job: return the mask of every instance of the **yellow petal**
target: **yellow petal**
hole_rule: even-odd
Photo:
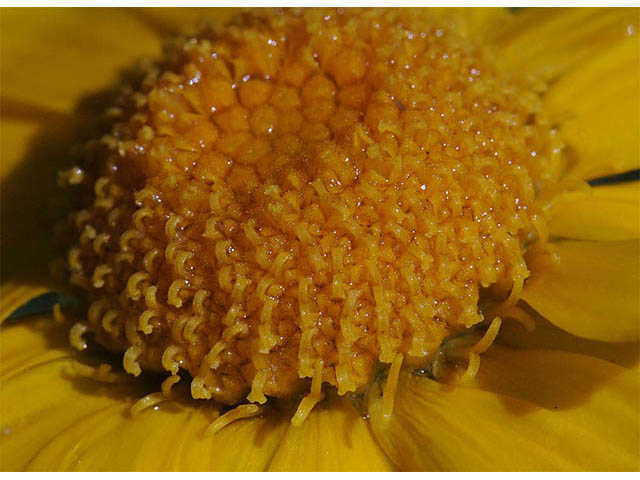
[[[515,397],[584,422],[607,438],[607,442],[624,451],[629,450],[634,453],[634,446],[639,446],[640,436],[637,398],[640,393],[640,377],[638,373],[597,358],[574,353],[550,350],[518,350],[495,345],[481,359],[481,366],[472,386],[492,392]]]
[[[640,238],[640,181],[631,183],[605,187],[595,187],[586,192],[574,192],[557,199],[553,204],[551,221],[549,227],[552,236],[576,239],[610,241]],[[621,190],[618,195],[615,190]]]
[[[514,15],[505,8],[466,8],[462,7],[456,8],[447,7],[446,10],[455,11],[455,14],[462,15],[465,21],[467,28],[469,34],[484,37],[493,33],[497,27],[507,22],[512,21]]]
[[[640,396],[640,376],[637,371],[632,371],[597,358],[573,353],[549,350],[516,350],[495,345],[482,359],[481,367],[473,385],[484,390],[514,397],[558,412],[575,422],[586,425],[600,436],[600,440],[619,450],[620,455],[639,460],[640,434],[640,414],[638,400]]]
[[[576,162],[574,173],[582,178],[591,178],[640,168],[640,46],[637,33],[602,52],[565,74],[551,86],[545,97],[545,108],[552,121],[560,126],[560,134],[566,145],[566,154]]]
[[[126,401],[131,401],[137,391],[130,385],[101,384],[92,380],[74,376],[72,368],[72,359],[67,356],[36,364],[15,374],[0,380],[0,427],[3,434],[0,438],[0,470],[22,470],[38,451],[79,420],[104,408]]]
[[[1,134],[0,141],[0,152],[2,156],[2,160],[0,163],[3,183],[6,176],[15,169],[20,162],[26,155],[29,149],[31,139],[33,139],[39,128],[38,123],[26,120],[15,119],[8,119],[5,114],[1,118],[0,129]]]
[[[104,450],[111,451],[115,449],[119,449],[122,444],[122,438],[115,442],[108,435],[124,425],[127,414],[126,405],[119,403],[114,404],[98,409],[91,413],[70,423],[67,428],[60,432],[52,439],[39,449],[34,457],[26,463],[24,470],[37,471],[64,471],[96,469],[91,461],[94,457],[91,452],[87,455],[87,445],[97,444],[103,446],[99,454],[104,455]],[[113,471],[120,470],[119,465],[111,464],[106,470]],[[102,461],[111,463],[108,457]],[[100,443],[101,439],[105,439],[105,443]]]
[[[389,471],[392,467],[387,458],[374,441],[362,416],[348,398],[335,396],[324,402],[317,405],[302,425],[298,427],[291,425],[288,429],[284,438],[269,467],[273,471]]]
[[[0,327],[0,378],[5,378],[32,367],[38,364],[69,355],[67,327],[56,323],[50,315],[40,315],[33,317],[8,322]]]
[[[638,340],[640,313],[640,265],[638,261],[640,245],[637,240],[615,242],[563,241],[553,243],[554,255],[531,251],[526,255],[527,265],[532,272],[523,289],[522,299],[552,323],[574,335],[588,339],[615,342],[629,342]]]
[[[195,26],[201,22],[210,20],[219,21],[226,21],[242,9],[236,8],[177,8],[155,7],[153,8],[131,8],[132,13],[145,23],[157,31],[164,35],[173,35],[181,33],[186,28]]]
[[[589,340],[577,337],[555,326],[534,312],[530,313],[536,327],[533,331],[529,331],[521,324],[508,318],[504,319],[496,342],[510,347],[524,349],[552,349],[583,354],[600,358],[627,368],[637,369],[640,365],[640,346],[637,342],[617,343]]]
[[[639,190],[640,184],[636,181],[610,185],[604,185],[598,186],[593,189],[593,192],[597,193],[598,198],[630,203],[635,203],[639,201],[640,194]]]
[[[130,406],[146,392],[158,387],[157,380],[119,384],[105,384],[78,376],[72,367],[73,355],[67,345],[67,327],[55,323],[49,315],[7,322],[0,330],[0,428],[4,433],[0,438],[0,469],[5,470],[158,470],[237,470],[252,471],[266,469],[289,423],[277,414],[234,422],[209,439],[202,434],[213,419],[210,404],[165,402],[132,418],[129,412]],[[80,358],[92,358],[83,354]]]
[[[193,413],[188,423],[178,438],[180,444],[173,454],[170,469],[179,471],[188,470],[215,471],[262,471],[267,468],[277,449],[289,423],[288,420],[275,412],[268,411],[264,416],[245,419],[234,422],[220,430],[212,437],[203,438],[202,434],[210,421],[201,410]]]
[[[424,9],[415,9],[415,14],[430,17],[438,16],[443,18],[447,21],[455,24],[458,32],[466,36],[477,38],[492,38],[496,29],[500,27],[503,23],[512,21],[513,15],[505,8],[485,7],[475,8],[453,7],[431,7]]]
[[[2,15],[1,41],[2,45],[2,98],[9,100],[61,112],[69,112],[82,96],[112,86],[122,69],[132,67],[140,57],[159,54],[161,44],[157,34],[150,28],[125,10],[107,9],[6,9]]]
[[[46,281],[39,282],[35,281],[31,278],[18,277],[17,279],[5,281],[0,286],[0,325],[17,309],[30,300],[51,290]],[[36,279],[39,277],[34,275]]]
[[[213,418],[211,404],[190,401],[161,403],[158,408],[149,408],[133,418],[128,411],[135,401],[158,386],[158,379],[152,379],[121,384],[105,384],[77,375],[72,364],[76,357],[67,346],[67,327],[54,322],[51,317],[41,316],[7,323],[0,330],[0,432],[0,469],[5,470],[180,470],[242,470],[246,471],[263,470],[267,467],[288,425],[288,421],[275,414],[234,422],[210,438],[202,436]],[[83,354],[77,358],[93,358]]]
[[[248,419],[234,422],[210,439],[202,436],[212,417],[207,415],[207,407],[184,406],[174,402],[165,402],[154,408],[149,408],[132,418],[125,405],[121,404],[99,411],[80,420],[43,448],[28,465],[28,470],[135,471],[250,471],[263,470],[272,456],[284,431],[285,423],[260,418]]]
[[[377,392],[370,396],[369,407],[372,429],[377,441],[398,467],[407,470],[502,470],[516,471],[531,470],[635,470],[640,466],[637,454],[637,409],[634,398],[628,399],[626,405],[635,406],[635,411],[609,411],[608,417],[619,415],[614,421],[616,426],[626,420],[625,439],[636,438],[622,450],[606,441],[618,431],[602,432],[598,426],[588,424],[589,417],[578,419],[561,411],[550,410],[513,397],[470,388],[441,385],[431,380],[406,374],[401,375],[395,410],[387,429],[381,415],[381,398]]]
[[[54,256],[56,246],[52,240],[55,222],[65,218],[66,213],[70,211],[67,193],[62,191],[56,183],[58,169],[69,167],[69,153],[74,142],[73,132],[68,122],[55,122],[44,125],[5,118],[4,114],[0,124],[2,165],[2,183],[0,193],[0,221],[2,232],[1,268],[3,281],[20,273],[24,278],[24,271],[37,269],[38,273],[47,272],[49,260]]]
[[[541,75],[545,79],[552,79],[567,71],[577,70],[583,61],[607,50],[611,47],[629,36],[629,26],[635,27],[637,33],[638,13],[636,9],[550,8],[533,8],[522,10],[513,15],[510,21],[504,23],[502,28],[497,30],[494,36],[496,45],[500,48],[500,60],[507,62],[512,69]]]

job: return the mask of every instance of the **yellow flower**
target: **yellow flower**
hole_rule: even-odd
[[[211,436],[203,435],[217,413],[210,402],[166,399],[154,393],[136,406],[151,406],[131,416],[131,405],[159,387],[156,377],[134,382],[93,365],[114,360],[100,353],[77,353],[68,346],[67,331],[46,314],[9,317],[19,306],[55,288],[46,281],[54,221],[67,206],[52,182],[78,136],[72,118],[88,122],[91,111],[103,106],[103,97],[91,95],[114,84],[120,71],[142,56],[159,56],[162,36],[203,15],[229,17],[230,11],[80,10],[5,10],[1,11],[2,107],[2,294],[0,342],[0,468],[7,470],[638,470],[640,466],[640,377],[638,373],[640,193],[636,169],[625,183],[592,182],[595,186],[554,199],[549,226],[550,249],[530,248],[525,257],[531,276],[526,280],[518,308],[503,312],[504,324],[476,373],[477,355],[469,357],[468,375],[462,383],[445,384],[407,370],[400,371],[392,416],[388,419],[383,380],[374,382],[360,405],[333,393],[315,407],[301,426],[292,425],[289,406],[273,406],[264,414],[232,422]],[[496,46],[499,60],[512,70],[529,72],[541,81],[545,111],[558,130],[572,178],[591,180],[640,168],[638,10],[577,10],[482,11],[466,12],[468,34]]]

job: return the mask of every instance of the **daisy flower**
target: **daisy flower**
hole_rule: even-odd
[[[0,340],[0,467],[10,470],[634,470],[640,468],[638,344],[640,302],[639,89],[638,10],[302,9],[234,12],[225,10],[75,10],[3,10],[2,18],[2,296]]]

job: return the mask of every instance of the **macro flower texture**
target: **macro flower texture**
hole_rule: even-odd
[[[300,9],[5,9],[0,12],[2,223],[0,335],[0,469],[7,471],[634,471],[640,470],[640,179],[640,9]]]

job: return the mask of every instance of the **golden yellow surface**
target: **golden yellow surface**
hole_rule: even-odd
[[[467,371],[458,381],[405,369],[395,378],[397,362],[368,385],[365,397],[338,396],[325,386],[326,399],[316,404],[302,425],[295,424],[284,402],[271,402],[262,414],[234,421],[211,436],[203,436],[233,411],[218,417],[218,403],[165,395],[165,388],[178,377],[170,375],[160,388],[157,374],[135,379],[119,372],[122,355],[106,357],[94,346],[79,354],[68,347],[67,328],[48,316],[5,319],[20,305],[50,288],[44,275],[53,219],[65,210],[56,201],[55,172],[63,162],[68,169],[70,147],[79,137],[68,128],[73,104],[85,105],[86,95],[113,84],[118,72],[141,54],[157,56],[161,38],[202,17],[222,18],[231,14],[224,10],[0,9],[1,98],[2,244],[0,250],[0,470],[172,470],[517,470],[639,470],[639,421],[638,330],[638,182],[587,189],[557,197],[543,187],[537,199],[553,197],[547,247],[525,244],[527,269],[531,271],[516,307],[501,310],[502,325],[492,347],[483,354],[477,371],[477,353],[469,355]],[[569,163],[562,182],[638,168],[638,53],[638,9],[443,9],[421,13],[470,21],[452,28],[477,47],[495,49],[494,61],[514,73],[539,75],[543,107],[562,141],[554,147]],[[441,347],[442,359],[467,364],[460,350],[451,349],[467,338],[453,337]],[[484,301],[504,296],[509,283],[482,296],[481,311],[488,312]],[[92,337],[81,323],[72,332],[78,346]],[[395,406],[389,416],[387,386],[395,383]],[[60,179],[76,181],[91,170],[87,162],[83,171]],[[93,202],[93,179],[88,177],[86,206]],[[306,400],[317,401],[312,392],[320,384],[316,375]],[[95,156],[95,165],[103,165],[108,151]],[[445,35],[452,30],[446,20],[431,21],[445,26]],[[176,311],[183,312],[193,304],[188,301]],[[188,385],[184,373],[178,390]],[[128,120],[131,108],[118,121]]]

